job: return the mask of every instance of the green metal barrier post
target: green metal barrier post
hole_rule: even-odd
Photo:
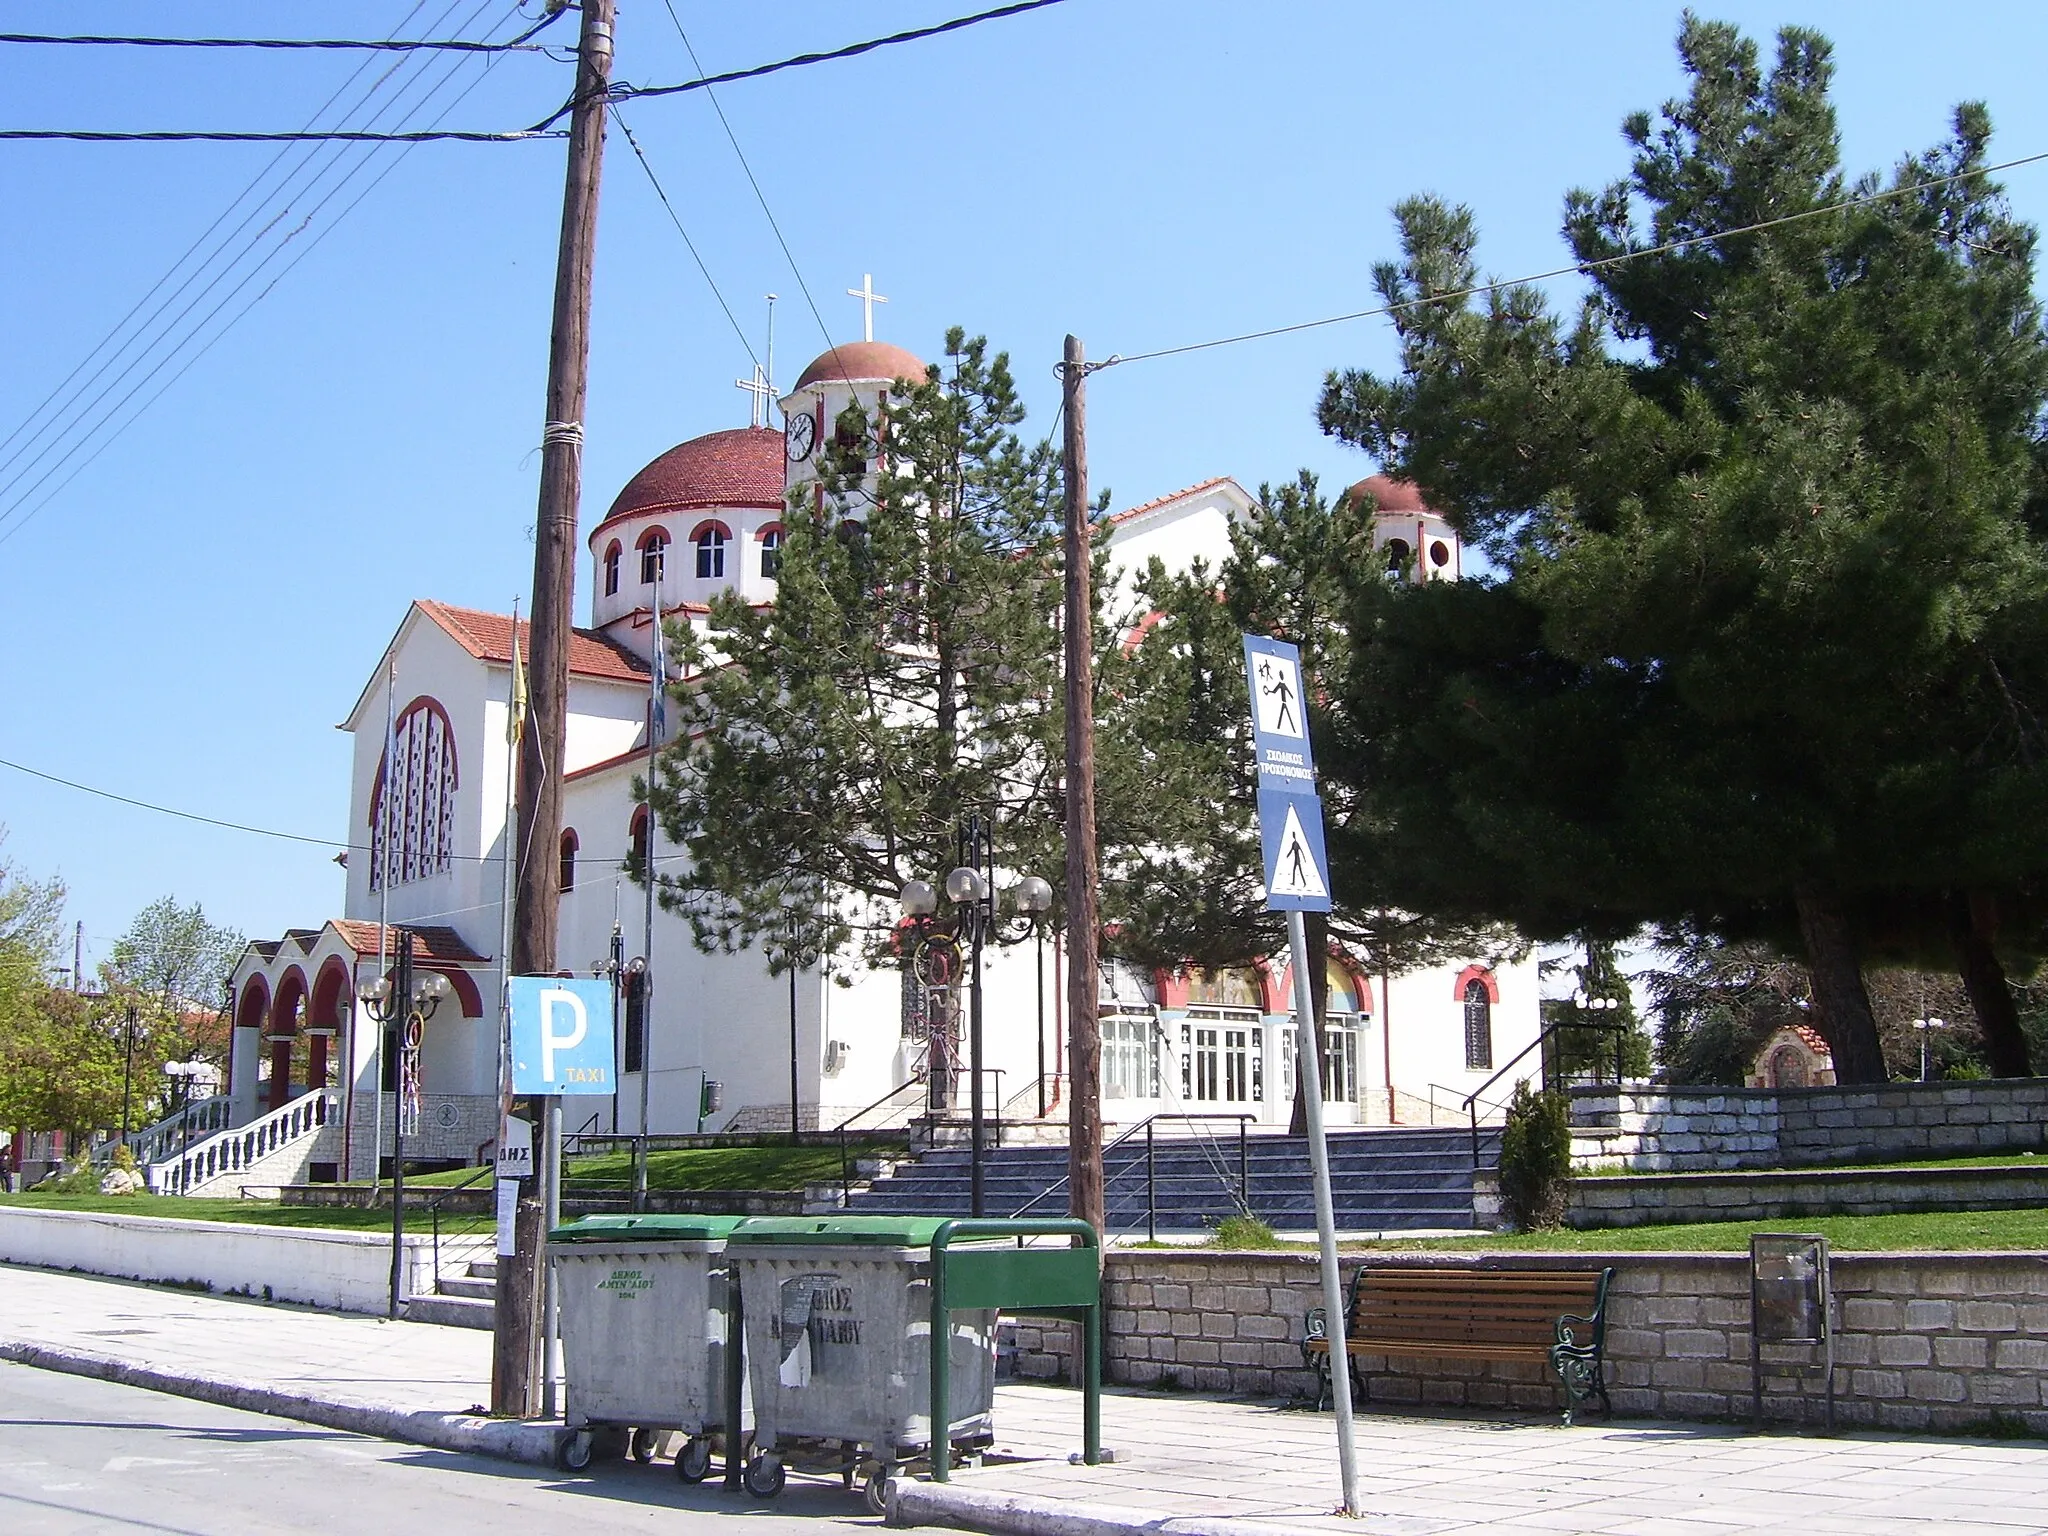
[[[1041,1219],[953,1219],[941,1224],[931,1238],[930,1404],[932,1477],[942,1484],[950,1479],[950,1317],[955,1310],[994,1309],[1018,1315],[1063,1319],[1083,1324],[1084,1461],[1091,1466],[1100,1461],[1100,1403],[1103,1316],[1098,1238],[1089,1222],[1068,1218]],[[1079,1242],[1064,1248],[1024,1248],[1021,1239],[1031,1236],[1067,1236]],[[1017,1238],[1017,1247],[952,1250],[953,1241],[983,1241],[1000,1238]]]

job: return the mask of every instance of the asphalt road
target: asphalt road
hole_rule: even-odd
[[[771,1503],[724,1491],[715,1480],[693,1488],[679,1482],[668,1463],[603,1462],[576,1478],[537,1468],[388,1442],[140,1389],[0,1362],[0,1532],[20,1536],[141,1531],[178,1536],[248,1536],[283,1532],[414,1533],[424,1536],[519,1530],[565,1536],[604,1532],[683,1532],[709,1530],[714,1520],[740,1518],[759,1536],[802,1531],[821,1536],[879,1523],[867,1517],[859,1497],[831,1484],[795,1480]]]

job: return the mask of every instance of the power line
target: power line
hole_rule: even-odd
[[[1670,254],[1736,236],[1756,233],[1825,215],[1911,195],[1975,177],[1986,176],[2048,160],[2046,151],[1995,164],[1847,198],[1827,205],[1593,260],[1564,266],[1518,278],[1492,281],[1344,314],[1139,353],[1117,355],[1090,366],[1091,370],[1185,354],[1370,318],[1390,316],[1431,305],[1447,303],[1567,276],[1585,275],[1650,257]]]
[[[432,142],[503,143],[567,138],[567,132],[538,127],[506,131],[443,130],[385,133],[346,130],[261,132],[182,130],[139,131],[0,129],[0,140],[103,142],[239,142],[264,143],[325,142],[408,144]]]
[[[101,789],[33,768],[1,757],[0,766],[83,793],[152,812],[231,830],[328,848],[355,850],[365,846],[238,823],[149,802]]]
[[[760,363],[742,328],[728,305],[701,254],[688,233],[640,144],[615,103],[609,109],[691,255],[751,361]]]
[[[663,2],[694,66],[699,70],[700,80],[771,228],[829,350],[836,353],[837,346],[815,300],[730,124],[710,87],[713,78],[704,76],[702,66],[670,0]]]
[[[366,156],[356,162],[355,166],[346,173],[339,182],[323,195],[297,227],[287,234],[281,242],[259,261],[255,267],[237,283],[227,296],[172,344],[169,352],[158,364],[99,418],[86,433],[62,453],[57,462],[11,504],[0,511],[0,521],[17,514],[30,497],[54,476],[62,471],[65,465],[89,444],[106,426],[150,380],[176,359],[178,353],[191,345],[213,319],[260,275],[264,269],[277,259],[296,236],[302,232],[370,163],[370,156]],[[318,232],[278,274],[275,278],[238,311],[194,353],[190,355],[170,378],[92,451],[90,455],[69,474],[16,520],[13,525],[0,535],[0,544],[4,544],[88,466],[137,419],[202,357],[244,316],[276,287],[289,272],[325,239],[327,235],[358,206],[365,197],[391,173],[410,151],[407,149],[389,161],[377,177],[326,226]],[[188,315],[215,289],[229,276],[242,259],[255,249],[256,245],[284,214],[280,213],[267,224],[229,260],[228,265],[207,282],[200,292],[148,345],[153,348]],[[423,110],[455,79],[457,71],[461,70],[463,61],[457,60],[452,64],[441,80],[429,87],[424,96],[406,110],[405,117],[400,121],[409,121]],[[443,119],[458,106],[485,79],[500,61],[496,58],[490,58],[485,63],[484,67],[447,107],[443,108],[437,122]],[[115,389],[147,359],[147,351],[144,356],[127,365],[111,384],[83,408],[85,412],[91,411]],[[75,392],[60,410],[67,409],[85,389],[91,388],[113,363],[133,342],[124,344],[113,360],[101,367],[96,374]],[[333,169],[341,163],[340,155],[347,153],[343,151],[328,161],[327,165],[319,170],[303,190],[309,193]],[[20,472],[6,488],[9,492],[23,480],[36,464],[48,455],[50,448],[46,448],[32,460],[27,468]],[[363,105],[402,65],[395,65],[373,84],[354,110]],[[156,314],[161,314],[165,308],[187,289],[199,274],[195,273],[193,278],[188,278],[163,306],[159,307]],[[49,430],[50,423],[46,424],[22,449],[16,450],[15,460]],[[279,191],[283,191],[300,172],[313,163],[310,158],[301,163],[300,169],[291,172]],[[76,429],[79,418],[74,418],[72,422],[61,430],[56,441],[60,443]],[[475,20],[488,6],[489,0],[485,0],[470,15],[464,25],[473,24]],[[397,106],[399,101],[395,100],[378,110],[371,120],[382,116]],[[146,322],[137,333],[146,332],[155,322],[155,314]],[[205,260],[210,263],[226,245],[225,241]],[[418,84],[424,75],[424,70],[407,85],[406,90]],[[443,14],[443,19],[455,10],[461,0],[456,0],[456,4],[451,4]],[[253,212],[234,233],[239,234],[254,217]],[[516,3],[503,19],[509,19],[518,13]],[[236,203],[246,196],[250,189],[245,188],[244,193],[237,197]],[[159,281],[158,288],[169,277],[166,273],[166,279]],[[235,205],[231,203],[228,211],[232,212]],[[172,270],[174,273],[178,264],[174,263]],[[216,219],[214,228],[218,226],[220,220]],[[272,166],[279,162],[273,159]],[[180,257],[180,264],[186,258]],[[415,12],[420,8],[415,5]],[[232,234],[227,239],[235,238]],[[39,406],[37,414],[42,410]],[[258,182],[263,178],[259,175]],[[117,325],[116,332],[121,328]],[[263,174],[269,174],[267,169]],[[360,69],[355,73],[360,74]]]
[[[225,48],[398,51],[454,51],[475,53],[545,52],[545,46],[518,41],[500,43],[464,40],[374,40],[211,38],[185,38],[154,36],[67,36],[0,33],[0,44],[34,44],[176,48]]]
[[[884,47],[948,33],[991,20],[1005,18],[1057,4],[1063,0],[1021,0],[1017,3],[936,24],[865,41],[832,50],[805,54],[769,64],[667,86],[640,87],[622,86],[614,90],[614,99],[673,95],[758,77],[793,68],[858,56]]]

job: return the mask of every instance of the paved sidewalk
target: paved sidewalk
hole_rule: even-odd
[[[1033,1385],[998,1390],[996,1453],[946,1486],[907,1481],[897,1488],[898,1517],[1038,1536],[1254,1536],[1259,1531],[1346,1530],[1372,1536],[1421,1536],[1478,1529],[1728,1536],[1750,1531],[1821,1536],[2048,1535],[2048,1446],[1862,1433],[1832,1439],[1651,1422],[1565,1428],[1551,1420],[1362,1416],[1358,1425],[1364,1521],[1332,1518],[1339,1494],[1330,1416],[1232,1401],[1117,1391],[1104,1398],[1105,1439],[1117,1461],[1092,1469],[1067,1462],[1080,1445],[1080,1395]],[[491,1336],[480,1331],[398,1323],[0,1265],[0,1356],[419,1444],[546,1462],[555,1428],[494,1422],[467,1411],[487,1398]]]

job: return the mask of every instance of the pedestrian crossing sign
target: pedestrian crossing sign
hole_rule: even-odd
[[[1332,908],[1324,833],[1319,797],[1261,788],[1258,795],[1268,910],[1328,912]]]

